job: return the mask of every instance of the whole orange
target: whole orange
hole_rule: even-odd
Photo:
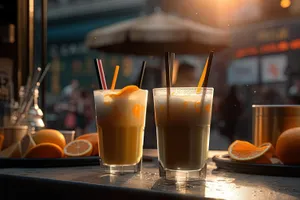
[[[61,148],[63,149],[65,147],[66,143],[65,138],[63,134],[56,130],[50,129],[44,129],[39,131],[38,131],[32,136],[34,141],[35,141],[36,145],[44,143],[52,143],[57,145]]]
[[[295,128],[289,129],[283,132],[279,137],[276,144],[276,154],[279,159],[285,164],[292,165],[296,165],[300,164],[300,127]]]

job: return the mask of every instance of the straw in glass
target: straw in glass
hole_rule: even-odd
[[[100,78],[100,74],[98,64],[98,59],[96,59],[98,58],[94,59],[95,68],[98,82],[99,89],[103,89],[102,86]]]
[[[203,71],[200,79],[199,82],[196,93],[199,94],[201,92],[201,88],[206,87],[207,87],[208,83],[208,79],[210,72],[211,65],[213,57],[214,52],[212,51],[211,51],[207,60]],[[200,116],[202,116],[202,113],[205,112],[205,106],[206,89],[204,89],[201,96],[200,112]],[[200,83],[202,79],[203,83]],[[204,75],[204,79],[203,77]]]
[[[104,70],[101,59],[97,59],[97,64],[100,80],[101,84],[103,89],[106,90],[107,88],[106,80]]]
[[[166,73],[165,73],[167,92],[166,111],[167,109],[167,122],[168,122],[170,118],[169,103],[170,94],[171,82],[172,82],[170,73],[171,71],[170,58],[170,54],[171,53],[167,52],[165,54],[165,69]]]
[[[171,85],[172,87],[173,79],[172,81],[173,77],[173,69],[175,58],[175,53],[170,53],[170,59],[169,57],[170,61],[170,71],[171,81]]]
[[[111,88],[111,90],[114,90],[116,85],[117,77],[118,77],[119,69],[120,68],[119,65],[116,65],[113,78]]]
[[[171,84],[171,78],[170,73],[171,69],[170,62],[170,54],[171,53],[167,52],[165,54],[165,67],[166,75],[165,73],[166,77],[166,86],[168,90],[170,90]]]
[[[197,89],[197,93],[200,93],[201,89],[201,87],[207,87],[208,83],[208,80],[210,72],[211,65],[213,57],[214,52],[212,51],[211,51],[208,58],[207,59],[203,70],[200,78],[198,84]]]
[[[146,61],[143,61],[142,66],[139,77],[138,82],[139,89],[140,88],[142,88],[143,80],[144,75],[146,66]]]

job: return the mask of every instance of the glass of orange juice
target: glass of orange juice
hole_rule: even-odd
[[[94,95],[96,115],[97,129],[99,140],[99,151],[101,167],[107,172],[114,174],[117,173],[133,173],[140,172],[141,170],[143,147],[144,132],[148,91],[140,89],[135,86],[128,86],[120,90],[98,90],[94,91]]]

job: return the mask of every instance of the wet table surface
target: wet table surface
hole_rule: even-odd
[[[143,171],[141,174],[133,175],[111,176],[100,171],[99,166],[60,168],[9,168],[0,170],[0,174],[28,177],[40,178],[94,184],[99,185],[114,186],[126,188],[142,189],[145,190],[179,194],[187,194],[200,197],[218,198],[234,200],[235,199],[278,199],[282,200],[289,199],[300,199],[300,178],[266,176],[231,173],[217,169],[214,163],[210,160],[208,163],[207,176],[206,181],[185,184],[181,183],[168,182],[159,178],[158,169],[157,158],[154,158],[152,162],[151,161],[143,163]],[[156,157],[156,150],[145,150],[144,154],[148,156]],[[214,155],[226,154],[224,151],[210,151],[210,158]]]

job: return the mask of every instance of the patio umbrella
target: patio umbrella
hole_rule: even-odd
[[[104,52],[139,55],[162,55],[167,51],[179,54],[206,54],[211,50],[219,51],[228,46],[229,42],[229,34],[225,31],[195,22],[191,20],[183,18],[162,12],[157,12],[150,15],[115,24],[102,28],[96,29],[88,33],[86,39],[86,44],[88,48],[100,50]]]

